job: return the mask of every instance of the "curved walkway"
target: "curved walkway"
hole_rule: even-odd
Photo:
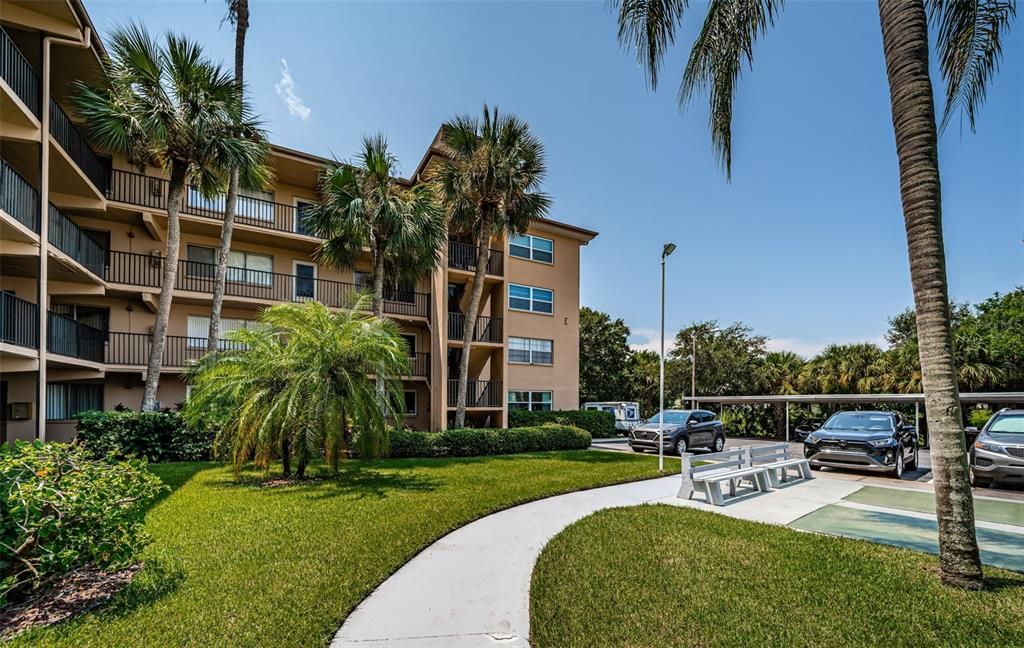
[[[739,498],[726,507],[712,507],[697,500],[683,501],[675,497],[679,482],[678,475],[651,480],[576,492],[528,503],[481,518],[441,538],[392,575],[353,611],[333,640],[331,648],[442,648],[500,646],[529,647],[529,591],[533,567],[545,543],[566,526],[600,509],[657,502],[705,508],[736,517],[785,524],[860,489],[860,484],[824,479],[817,479],[757,497]]]

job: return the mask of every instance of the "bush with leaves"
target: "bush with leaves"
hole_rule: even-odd
[[[168,411],[139,412],[125,409],[117,409],[109,411],[87,411],[77,415],[77,439],[97,458],[111,453],[119,458],[132,457],[145,458],[152,462],[187,461],[205,460],[210,457],[213,434],[203,426],[189,426],[178,412]]]
[[[509,410],[509,424],[511,428],[541,425],[547,423],[553,423],[580,428],[589,432],[592,438],[606,438],[616,436],[615,419],[613,414],[599,410],[573,410],[543,411]]]
[[[146,469],[143,461],[119,461],[111,456],[94,459],[87,450],[76,444],[18,442],[14,446],[0,445],[0,570],[0,608],[45,588],[70,571],[89,564],[106,570],[120,568],[131,563],[148,540],[142,522],[147,503],[167,487]]]
[[[390,456],[395,458],[410,457],[456,457],[481,456],[557,450],[584,449],[590,447],[591,437],[585,430],[567,425],[548,424],[539,426],[502,429],[470,428],[459,428],[436,432],[425,432],[409,430],[395,430],[390,435]]]

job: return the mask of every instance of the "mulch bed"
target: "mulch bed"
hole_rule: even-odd
[[[46,593],[19,604],[0,611],[0,639],[8,639],[32,627],[49,625],[61,622],[102,604],[127,585],[142,567],[138,564],[116,572],[107,572],[91,566],[76,570],[68,574]]]

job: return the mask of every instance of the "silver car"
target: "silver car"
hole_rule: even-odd
[[[985,486],[997,481],[1024,485],[1024,410],[1015,410],[1005,409],[994,414],[980,431],[968,427],[967,434],[978,433],[970,449],[971,483],[976,486]]]

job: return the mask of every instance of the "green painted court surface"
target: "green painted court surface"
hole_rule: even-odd
[[[890,509],[886,511],[868,510],[837,504],[827,505],[791,523],[790,527],[822,533],[860,539],[932,553],[938,553],[937,535],[937,523],[934,518],[923,519],[919,513],[932,514],[935,508],[929,502],[933,496],[929,493],[880,488],[869,486],[848,496],[845,501]],[[1024,505],[1014,502],[1003,502],[988,500],[975,500],[978,520],[1019,526],[1021,530],[1015,531],[978,527],[977,532],[982,561],[988,565],[1024,572]]]

